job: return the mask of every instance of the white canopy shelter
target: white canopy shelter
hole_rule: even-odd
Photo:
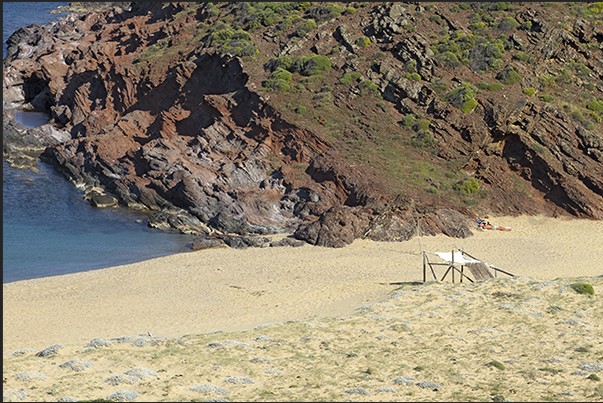
[[[423,251],[423,282],[426,282],[427,272],[427,267],[429,266],[434,279],[438,280],[433,266],[446,266],[447,269],[440,281],[443,281],[449,272],[451,273],[452,281],[454,284],[455,271],[460,274],[460,283],[465,278],[472,282],[477,281],[482,281],[491,278],[497,277],[497,273],[501,272],[510,276],[514,275],[497,268],[493,265],[482,261],[470,255],[462,250],[453,250],[450,252],[433,252]],[[445,262],[431,262],[427,254],[435,255]],[[466,266],[473,278],[469,277],[464,270]]]

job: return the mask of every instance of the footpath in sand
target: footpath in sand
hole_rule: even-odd
[[[484,400],[500,394],[517,401],[550,399],[601,401],[603,390],[592,375],[603,376],[603,334],[600,326],[603,310],[598,294],[603,286],[603,222],[539,217],[491,217],[493,224],[514,227],[512,232],[476,231],[472,238],[417,237],[407,242],[380,243],[360,240],[345,248],[336,249],[307,246],[236,250],[226,248],[185,253],[103,270],[3,284],[3,340],[4,400],[53,401],[66,396],[82,399],[112,398],[160,401],[224,398],[230,401],[340,400],[381,401],[428,400]],[[422,283],[422,251],[445,252],[458,248],[519,277],[504,276],[476,284]],[[575,293],[570,285],[579,280],[595,286],[595,296]],[[45,358],[35,355],[55,343],[62,346]]]

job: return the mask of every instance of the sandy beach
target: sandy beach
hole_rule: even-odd
[[[331,321],[357,313],[360,307],[387,300],[395,290],[429,286],[422,284],[422,250],[440,253],[462,248],[473,256],[517,276],[520,282],[582,278],[599,279],[603,272],[603,222],[538,216],[490,217],[492,224],[513,227],[512,232],[474,230],[474,237],[459,239],[442,236],[420,236],[406,242],[383,243],[359,240],[344,248],[337,249],[309,246],[295,247],[252,248],[241,250],[226,248],[189,252],[107,269],[3,284],[3,348],[4,376],[17,386],[19,382],[9,375],[19,368],[45,372],[27,365],[42,359],[31,354],[27,357],[9,358],[10,354],[20,349],[40,351],[53,344],[60,344],[75,355],[93,338],[110,339],[123,336],[150,334],[172,340],[200,337],[195,335],[221,334],[218,339],[231,338],[222,333],[239,334],[271,324]],[[451,295],[455,287],[486,287],[490,283],[452,285],[449,278],[441,284],[443,295],[433,297],[446,306],[444,289]],[[327,395],[323,399],[360,399],[364,401],[391,400],[393,396],[383,396],[379,399],[358,395]],[[171,395],[151,394],[141,400],[171,400]],[[601,306],[596,293],[591,301],[596,312],[601,313]],[[601,358],[601,339],[596,339],[594,356]],[[502,275],[500,279],[492,280],[492,284],[504,284],[510,277]],[[415,305],[433,309],[433,304],[424,304],[418,296]],[[423,400],[423,395],[412,395],[405,400]],[[598,323],[592,336],[602,336]],[[61,397],[45,394],[49,402]],[[70,358],[66,355],[55,362]],[[5,383],[5,389],[14,389]]]

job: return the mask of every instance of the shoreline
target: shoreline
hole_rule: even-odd
[[[168,338],[219,330],[228,331],[243,330],[267,323],[349,314],[361,305],[383,299],[401,283],[422,282],[422,250],[441,252],[458,248],[517,276],[551,280],[561,277],[592,277],[603,273],[598,263],[603,250],[603,222],[539,216],[490,217],[492,224],[514,227],[512,232],[490,231],[475,231],[474,236],[466,239],[450,238],[443,235],[417,237],[405,242],[379,242],[359,240],[343,248],[326,248],[314,246],[236,249],[222,248],[180,253],[122,266],[3,284],[3,356],[22,348],[42,349],[54,343],[84,344],[95,338],[107,338],[151,332]]]

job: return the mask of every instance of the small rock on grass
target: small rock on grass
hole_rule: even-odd
[[[135,367],[125,372],[125,376],[126,375],[142,380],[146,378],[147,377],[157,377],[158,375],[154,372],[150,370],[146,369],[142,367]]]
[[[107,378],[103,381],[113,386],[115,386],[121,383],[129,384],[133,384],[137,382],[138,382],[138,378],[128,375],[122,374],[118,374],[120,375],[115,375]]]
[[[22,390],[11,389],[7,390],[3,390],[3,402],[14,402],[23,400],[24,398],[28,396],[28,394],[24,391]]]
[[[408,386],[413,385],[412,379],[414,379],[414,377],[410,376],[400,376],[394,379],[393,378],[393,383],[397,384],[398,385],[404,385]]]
[[[13,353],[8,356],[10,357],[14,357],[22,355],[29,353],[37,352],[38,351],[32,348],[25,348],[13,352]]]
[[[241,376],[232,376],[227,378],[223,381],[230,383],[237,384],[251,384],[255,382],[251,379],[247,377]]]
[[[437,383],[431,382],[423,381],[418,383],[417,382],[417,386],[424,389],[429,389],[433,391],[437,391],[442,388],[442,385]]]
[[[43,381],[47,379],[47,377],[41,373],[40,372],[32,371],[25,371],[14,375],[17,380],[25,382],[29,382],[37,380]]]
[[[366,390],[364,388],[358,387],[356,388],[352,388],[345,390],[345,393],[353,394],[370,395],[370,393]]]
[[[120,402],[126,402],[134,400],[140,396],[141,395],[136,392],[133,391],[122,389],[113,393],[107,397],[107,399],[112,400],[114,400]]]
[[[58,354],[58,350],[64,347],[63,345],[59,344],[55,344],[48,347],[42,351],[36,354],[36,356],[45,358],[46,357],[50,357],[55,355]]]
[[[93,366],[91,362],[87,360],[81,359],[71,359],[66,362],[62,364],[59,365],[60,368],[68,368],[74,371],[79,372],[85,370],[86,368],[90,368]]]
[[[227,389],[210,384],[200,384],[202,385],[198,385],[190,387],[189,390],[190,390],[201,393],[205,395],[210,395],[214,394],[217,395],[221,395],[228,394],[229,393],[228,389]]]

